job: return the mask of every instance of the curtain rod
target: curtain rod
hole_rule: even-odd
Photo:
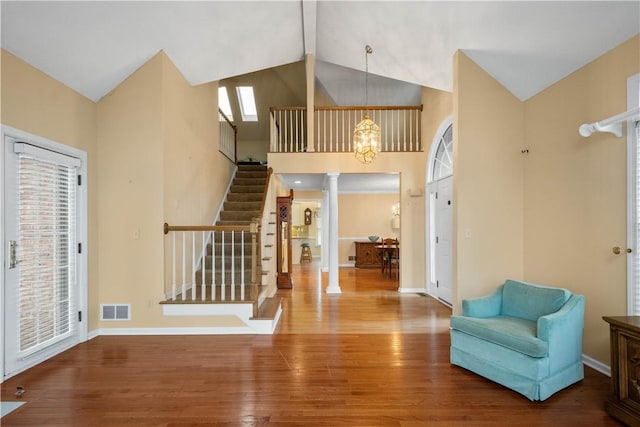
[[[604,120],[588,124],[584,124],[579,127],[579,132],[581,136],[588,137],[595,132],[608,132],[612,133],[618,137],[622,137],[622,126],[621,122],[635,118],[640,118],[640,107],[639,107],[628,110],[630,111],[622,113]]]

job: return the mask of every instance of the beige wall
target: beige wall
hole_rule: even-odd
[[[524,105],[463,53],[458,51],[454,58],[454,183],[453,294],[454,312],[459,312],[462,299],[487,294],[507,278],[523,279],[523,156],[520,152],[524,138]]]
[[[99,246],[100,250],[99,266],[100,302],[104,304],[131,304],[132,322],[101,322],[100,327],[121,327],[142,326],[148,318],[160,311],[157,303],[162,299],[163,268],[157,268],[163,265],[163,244],[162,225],[164,221],[163,174],[163,164],[162,55],[158,54],[102,99],[98,105],[98,160],[100,202]]]
[[[340,194],[338,198],[339,248],[339,254],[338,261],[340,265],[353,264],[355,261],[349,261],[348,256],[355,256],[355,241],[368,241],[367,236],[376,235],[382,238],[395,238],[400,231],[391,229],[391,220],[392,216],[391,207],[399,201],[401,195],[381,193],[379,194]]]
[[[164,299],[164,245],[168,239],[161,233],[164,221],[181,223],[193,221],[211,223],[234,166],[217,150],[217,84],[190,87],[162,51],[134,73],[98,104],[100,220],[99,242],[100,246],[100,303],[131,303],[132,320],[127,322],[100,322],[100,328],[203,326],[230,326],[237,323],[229,318],[164,317],[158,302]]]
[[[238,161],[242,161],[249,160],[249,156],[253,161],[267,161],[267,154],[269,147],[269,141],[260,140],[256,141],[238,141],[237,146],[237,153],[236,153]]]
[[[627,78],[640,72],[640,36],[636,36],[532,98],[525,103],[526,133],[525,145],[530,151],[525,159],[524,202],[524,273],[527,280],[561,286],[586,296],[584,353],[604,363],[609,364],[609,345],[608,326],[601,316],[626,314],[626,257],[612,255],[611,246],[626,247],[626,140],[607,133],[597,133],[586,139],[577,134],[580,124],[601,120],[627,110],[626,85]]]
[[[89,312],[88,323],[89,330],[96,329],[98,316],[98,259],[99,255],[97,242],[98,232],[98,195],[96,135],[96,104],[36,69],[5,50],[0,50],[1,66],[1,123],[87,152],[88,174],[87,180],[88,206],[88,308]]]

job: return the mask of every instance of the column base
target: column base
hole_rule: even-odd
[[[330,286],[326,288],[326,293],[329,294],[341,294],[342,292],[340,287],[339,286],[335,286],[333,287]]]

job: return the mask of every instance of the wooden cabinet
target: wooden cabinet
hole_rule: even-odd
[[[356,257],[355,268],[381,268],[382,264],[381,251],[375,247],[381,243],[376,242],[372,242],[355,242],[356,248]]]
[[[631,426],[640,426],[640,316],[622,316],[618,317],[603,317],[604,320],[610,324],[611,376],[613,396],[605,402],[605,409],[608,414]]]

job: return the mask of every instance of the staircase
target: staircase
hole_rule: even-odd
[[[245,283],[245,292],[249,291],[247,298],[254,297],[250,295],[251,279],[251,233],[244,232],[244,239],[239,232],[226,231],[223,238],[219,236],[214,237],[215,242],[207,244],[205,262],[205,283],[210,286],[213,280],[219,287],[222,282],[228,285]],[[215,226],[249,226],[254,219],[260,216],[267,175],[267,166],[240,164],[227,194],[227,198]],[[201,283],[203,271],[201,269],[196,272],[196,283]],[[244,245],[244,258],[240,255]],[[239,285],[236,285],[238,293],[240,295]],[[244,260],[244,269],[241,267]],[[235,254],[233,259],[231,253]],[[242,276],[244,271],[244,281]]]
[[[249,164],[240,164],[233,182],[232,183],[218,221],[217,220],[216,225],[249,225],[254,218],[259,216],[267,177],[267,170],[266,166]]]
[[[255,234],[262,253],[261,266],[256,284],[252,284],[252,233],[248,231],[239,231],[238,226],[247,229],[261,214],[265,189],[269,175],[266,166],[241,163],[231,184],[221,211],[215,225],[224,229],[212,232],[199,268],[195,273],[196,295],[192,302],[190,289],[185,292],[184,299],[178,298],[174,301],[165,301],[163,307],[165,315],[182,315],[196,311],[213,315],[236,315],[248,328],[250,333],[272,333],[281,312],[281,298],[270,298],[267,294],[270,290],[266,285],[268,281],[264,264],[268,263],[273,243],[273,230],[275,223],[269,222],[267,236],[270,241],[260,242],[260,233]],[[202,305],[210,307],[205,309]]]

